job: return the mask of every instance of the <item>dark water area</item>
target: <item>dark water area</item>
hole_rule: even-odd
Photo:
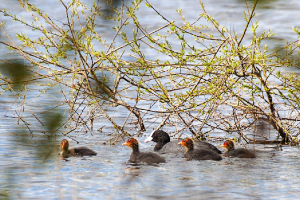
[[[113,126],[101,117],[95,120],[94,131],[80,130],[72,132],[68,135],[71,147],[80,146],[88,146],[99,154],[93,157],[73,157],[63,160],[58,156],[60,140],[66,138],[59,134],[50,137],[42,133],[43,129],[39,123],[29,118],[25,119],[35,126],[31,135],[26,128],[14,115],[15,111],[21,109],[14,104],[15,96],[7,92],[0,96],[0,115],[1,119],[0,130],[0,199],[189,199],[300,199],[300,151],[298,147],[284,146],[279,150],[276,145],[250,145],[246,147],[257,150],[257,159],[225,158],[221,161],[185,161],[182,155],[163,155],[167,162],[156,166],[127,164],[131,151],[128,147],[122,146],[122,141],[118,141],[115,145],[103,144],[114,132]],[[297,40],[297,35],[292,31],[292,27],[300,26],[300,1],[266,0],[258,4],[255,17],[259,22],[259,32],[270,29],[277,33],[268,45],[273,50],[283,46],[287,40],[291,42]],[[243,19],[243,12],[247,11],[244,1],[240,0],[221,1],[204,0],[204,4],[207,12],[222,24],[241,34],[246,23]],[[187,1],[150,1],[159,12],[170,20],[174,20],[180,24],[181,20],[179,15],[174,11],[178,8],[183,8],[182,12],[188,21],[194,22],[202,11],[198,1],[189,0]],[[43,111],[62,100],[59,89],[50,92],[44,96],[29,102],[30,109]],[[155,15],[154,11],[142,6],[139,12],[141,23],[150,30],[154,30],[166,24],[161,18]],[[45,2],[37,0],[30,1],[49,13],[56,14],[58,21],[64,19],[63,9],[53,0]],[[26,12],[19,8],[16,0],[3,0],[1,6],[27,17]],[[14,23],[8,23],[6,27],[10,36],[23,31],[30,35],[37,34]],[[152,144],[142,142],[150,133],[153,127],[149,127],[143,137],[139,137],[141,151],[150,151],[154,148]],[[99,32],[109,36],[113,36],[104,19],[99,19]],[[121,110],[115,113],[115,117],[122,119],[127,117],[126,111]],[[11,56],[4,48],[0,46],[1,58]],[[226,138],[235,136],[217,132],[216,137]],[[220,146],[224,140],[215,140],[211,143],[223,150]],[[149,57],[155,56],[151,50],[145,49]],[[251,34],[246,36],[246,42],[251,39]],[[0,20],[7,21],[6,17],[0,16]],[[0,31],[1,39],[5,38],[4,33]],[[103,126],[103,131],[96,131]],[[272,130],[269,134],[277,135]],[[38,87],[31,84],[31,88]],[[164,130],[170,133],[173,130]]]

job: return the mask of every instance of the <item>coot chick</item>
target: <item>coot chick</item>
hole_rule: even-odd
[[[226,153],[225,151],[224,156],[229,157],[247,158],[254,158],[257,156],[254,153],[246,149],[242,148],[235,149],[234,147],[234,143],[232,141],[228,140],[226,140],[223,145],[220,145],[226,149]]]
[[[122,144],[131,148],[132,148],[132,152],[129,161],[133,163],[143,163],[152,164],[161,163],[165,162],[165,159],[157,154],[152,152],[141,152],[139,151],[139,147],[137,139],[133,138],[129,138],[125,143]]]
[[[61,151],[60,155],[65,158],[67,158],[71,156],[91,156],[96,155],[98,154],[94,151],[86,147],[78,147],[70,149],[69,148],[69,143],[67,139],[63,139],[61,142]]]
[[[189,138],[185,138],[185,139],[178,143],[186,148],[186,153],[185,151],[184,157],[188,160],[214,160],[218,161],[223,159],[222,158],[219,154],[214,151],[210,149],[205,148],[199,149],[194,149],[194,144],[193,140]]]
[[[145,143],[149,142],[150,141],[156,142],[156,144],[154,148],[154,151],[157,151],[161,153],[183,153],[185,152],[185,148],[182,146],[178,145],[178,142],[180,142],[180,140],[176,140],[170,141],[170,139],[169,134],[164,131],[160,130],[157,130],[153,132],[152,133],[145,141]],[[219,154],[223,153],[213,145],[209,143],[202,141],[195,141],[195,149],[201,148],[202,149],[203,148],[212,150]]]

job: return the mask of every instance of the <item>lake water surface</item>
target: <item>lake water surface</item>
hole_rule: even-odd
[[[298,190],[300,182],[299,163],[299,149],[295,147],[283,146],[282,150],[275,149],[273,145],[254,145],[257,152],[257,159],[225,158],[221,161],[185,161],[182,155],[163,155],[167,162],[156,166],[142,165],[132,165],[127,163],[131,151],[128,147],[122,146],[120,141],[115,145],[102,145],[103,136],[95,135],[76,139],[86,141],[90,147],[99,153],[95,157],[74,157],[63,160],[55,154],[45,161],[41,158],[35,158],[35,145],[20,146],[16,150],[8,144],[10,137],[4,138],[1,142],[1,192],[9,191],[12,199],[221,199],[296,199],[300,197]],[[141,142],[141,151],[151,151],[152,147]],[[222,142],[214,142],[218,147]],[[143,142],[145,137],[138,139]],[[74,147],[74,142],[70,144]]]
[[[249,145],[248,148],[257,150],[257,159],[225,158],[221,161],[185,161],[182,155],[163,155],[168,162],[156,166],[142,165],[132,165],[127,163],[131,152],[130,148],[120,145],[128,138],[118,141],[115,145],[103,144],[114,131],[110,123],[100,118],[95,120],[95,131],[104,125],[102,132],[80,130],[70,133],[69,137],[80,142],[80,145],[69,139],[71,147],[78,146],[88,146],[99,154],[93,157],[75,157],[63,160],[57,155],[61,139],[65,138],[58,134],[50,138],[40,132],[38,128],[30,135],[24,125],[17,126],[17,120],[14,116],[14,110],[20,109],[13,106],[14,96],[8,93],[0,95],[0,114],[1,118],[0,131],[1,135],[0,146],[0,199],[190,199],[300,199],[300,152],[298,147],[284,146],[279,151],[275,145]],[[274,49],[285,44],[285,40],[293,41],[298,38],[291,30],[292,26],[300,26],[300,1],[294,0],[289,1],[279,0],[266,0],[257,6],[256,17],[259,21],[259,31],[273,29],[277,34],[269,46]],[[206,10],[220,22],[230,27],[235,31],[242,33],[244,25],[243,16],[246,7],[243,0],[217,0],[213,1],[205,0]],[[197,0],[178,1],[150,1],[160,12],[171,20],[180,21],[180,17],[176,14],[175,9],[182,8],[184,14],[188,20],[193,21],[197,18],[201,10]],[[141,7],[141,22],[152,30],[163,26],[165,22],[160,24],[159,17],[154,16],[154,11]],[[52,104],[54,99],[58,100],[62,97],[52,98],[58,93],[53,91],[49,95],[37,102],[33,102],[31,107],[41,111]],[[62,11],[54,0],[44,2],[35,0],[31,1],[46,11],[50,6],[52,12],[57,13],[58,20]],[[154,127],[149,127],[143,137],[139,137],[140,149],[144,151],[149,151],[153,150],[153,145],[142,143]],[[1,6],[14,11],[21,11],[17,6],[17,1],[5,0]],[[211,142],[219,148],[225,138],[235,136],[217,132],[214,136],[222,138]],[[10,35],[20,31],[16,25],[8,24]],[[115,115],[125,118],[121,110]],[[107,34],[104,24],[101,31]],[[0,19],[7,20],[1,15]]]

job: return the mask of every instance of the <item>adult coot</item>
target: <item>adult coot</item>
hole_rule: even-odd
[[[86,147],[78,147],[70,149],[69,148],[69,143],[67,139],[62,139],[60,147],[61,147],[61,151],[60,155],[65,158],[72,156],[91,156],[96,155],[98,154],[94,151]]]
[[[170,139],[169,134],[164,131],[160,130],[157,130],[153,132],[152,133],[145,141],[145,143],[149,142],[150,141],[156,142],[156,144],[154,148],[154,151],[157,151],[161,153],[183,153],[185,152],[185,148],[182,146],[178,145],[178,142],[180,142],[180,140],[176,140],[170,141]],[[209,143],[202,141],[195,141],[195,149],[201,148],[202,149],[209,149],[214,151],[219,154],[223,153],[213,145]]]
[[[189,138],[185,138],[185,139],[178,143],[186,148],[186,153],[185,151],[184,157],[188,160],[218,160],[216,161],[222,160],[222,158],[219,154],[214,151],[210,149],[205,148],[201,149],[194,149],[194,144],[193,140]]]
[[[157,154],[152,152],[141,152],[139,151],[139,147],[137,139],[133,138],[129,138],[123,145],[130,147],[132,150],[129,161],[135,163],[143,163],[152,164],[161,163],[165,162],[165,159]]]
[[[230,157],[247,158],[254,158],[256,157],[255,153],[252,152],[246,149],[242,148],[235,149],[234,147],[234,143],[232,141],[228,140],[226,140],[223,145],[220,145],[226,149],[226,153],[225,151],[224,156]]]

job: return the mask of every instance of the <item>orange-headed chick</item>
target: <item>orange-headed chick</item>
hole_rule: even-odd
[[[216,152],[210,149],[204,148],[194,149],[194,145],[193,140],[189,138],[185,138],[179,143],[178,143],[186,148],[186,151],[184,155],[187,160],[218,160],[216,161],[222,160],[222,157]]]
[[[165,162],[165,159],[157,154],[152,152],[141,152],[139,151],[139,147],[137,139],[133,138],[129,138],[123,145],[130,147],[132,150],[129,161],[135,163],[141,163],[154,164],[161,163]]]

